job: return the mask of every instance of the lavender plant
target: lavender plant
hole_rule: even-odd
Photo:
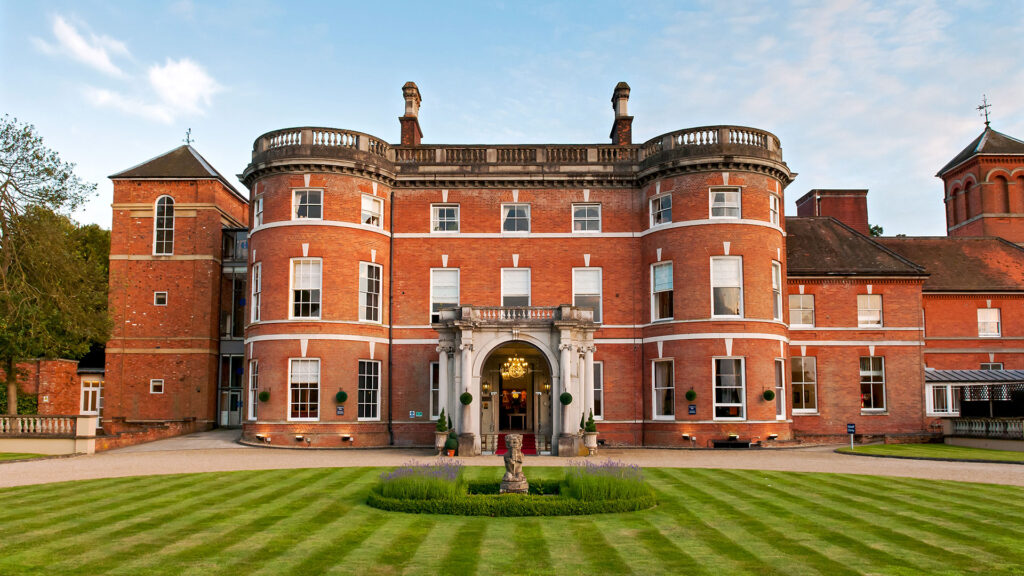
[[[463,478],[463,463],[457,459],[442,458],[436,461],[426,462],[410,461],[389,472],[381,473],[378,491],[383,497],[419,500],[454,498],[466,494],[466,484]]]
[[[606,500],[640,498],[651,494],[651,490],[644,480],[642,469],[638,466],[609,459],[602,462],[594,462],[587,460],[571,460],[566,470],[561,495],[582,500]]]

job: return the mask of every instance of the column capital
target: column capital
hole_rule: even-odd
[[[459,350],[466,351],[473,351],[474,347],[473,343],[469,342],[470,343],[461,343],[459,346]]]
[[[453,341],[441,341],[436,348],[436,352],[441,353],[445,353],[451,355],[454,351],[455,347]]]
[[[573,344],[569,343],[563,343],[559,344],[559,350],[562,351],[571,351],[574,346]]]

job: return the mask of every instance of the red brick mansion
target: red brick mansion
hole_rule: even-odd
[[[798,216],[784,217],[784,193],[794,178],[776,135],[753,127],[715,126],[676,130],[634,145],[625,82],[614,87],[611,143],[561,145],[438,145],[421,143],[419,89],[408,82],[399,145],[345,129],[305,127],[277,130],[256,138],[241,194],[189,145],[114,175],[110,305],[115,327],[106,351],[102,423],[109,434],[155,424],[177,433],[216,426],[242,427],[244,441],[302,448],[433,445],[436,419],[442,410],[480,453],[494,451],[507,430],[530,434],[540,451],[568,453],[583,419],[592,412],[605,445],[710,447],[715,441],[786,442],[841,437],[852,422],[860,435],[912,441],[937,433],[937,418],[1013,402],[1011,391],[994,398],[990,382],[930,378],[948,370],[1024,370],[1024,143],[988,128],[941,171],[948,237],[870,237],[865,190],[810,190],[798,200]]]

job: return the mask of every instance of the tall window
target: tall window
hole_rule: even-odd
[[[667,195],[651,198],[649,211],[650,213],[650,225],[651,227],[672,222],[672,196],[669,194]]]
[[[360,294],[359,309],[359,320],[364,321],[381,322],[381,277],[382,269],[380,265],[364,262],[360,262],[359,290]]]
[[[653,362],[653,419],[674,419],[674,373],[672,360],[658,360]]]
[[[322,219],[322,190],[295,190],[293,198],[293,219]]]
[[[321,259],[292,259],[292,318],[320,319],[321,301]]]
[[[882,299],[881,295],[862,294],[857,296],[858,312],[858,327],[883,327],[883,322]]]
[[[431,206],[431,232],[458,232],[460,228],[459,216],[460,210],[458,204],[439,204]]]
[[[440,321],[439,312],[441,308],[459,305],[459,288],[460,274],[459,269],[431,269],[431,314],[430,319],[431,323]]]
[[[710,191],[710,199],[711,209],[710,214],[712,218],[741,218],[741,192],[739,188],[712,188]]]
[[[290,383],[289,420],[319,420],[319,399],[320,359],[290,359],[290,374],[289,379]]]
[[[439,392],[440,387],[439,378],[439,362],[431,362],[429,374],[430,416],[430,420],[437,420],[441,409],[440,405]]]
[[[791,366],[792,394],[792,410],[794,414],[817,412],[816,379],[816,357],[791,357]]]
[[[861,406],[862,410],[885,410],[885,390],[884,361],[883,357],[860,357],[860,372]]]
[[[928,385],[927,404],[927,411],[929,415],[946,416],[958,416],[960,411],[960,396],[958,388],[947,385]]]
[[[257,262],[253,264],[252,273],[252,290],[250,307],[251,313],[251,322],[256,322],[260,321],[261,315],[261,291],[262,287],[261,280],[261,262]]]
[[[593,321],[599,324],[602,320],[602,270],[598,268],[573,268],[573,306],[593,309]]]
[[[601,420],[604,418],[603,407],[603,362],[594,362],[594,397],[593,413],[595,420]]]
[[[785,420],[786,416],[785,405],[785,363],[783,359],[775,359],[775,390],[776,420]]]
[[[978,327],[978,335],[981,337],[997,337],[1001,335],[1000,316],[1000,308],[977,309]]]
[[[742,292],[742,257],[712,257],[711,276],[713,303],[712,316],[728,316],[739,317],[743,315],[742,304],[743,299]]]
[[[673,262],[667,262],[653,265],[651,269],[651,278],[652,294],[651,307],[652,321],[673,319]]]
[[[799,294],[797,295],[789,295],[790,321],[791,327],[814,327],[814,295]]]
[[[527,204],[504,204],[502,207],[502,232],[530,232],[530,206]]]
[[[248,420],[257,420],[258,404],[258,393],[259,381],[258,360],[250,360],[249,373],[249,386],[247,402],[248,408]]]
[[[361,199],[361,217],[360,221],[362,224],[378,228],[383,228],[383,223],[382,215],[383,211],[383,200],[373,196],[363,195]]]
[[[771,223],[777,225],[780,223],[780,201],[779,197],[774,195],[769,195],[769,214]]]
[[[257,196],[255,200],[254,207],[254,227],[260,227],[263,223],[263,196]]]
[[[174,239],[174,200],[168,196],[162,196],[156,201],[154,224],[154,255],[169,255],[173,254]]]
[[[530,306],[530,298],[531,286],[530,269],[526,268],[519,268],[509,269],[505,268],[501,270],[501,284],[502,306],[507,307]]]
[[[573,216],[573,232],[600,232],[601,228],[601,208],[600,204],[573,204],[572,208]]]
[[[773,260],[771,268],[772,272],[773,316],[774,320],[782,320],[783,315],[782,310],[782,272],[781,263]]]
[[[714,368],[714,385],[715,389],[714,404],[714,419],[741,419],[745,418],[744,401],[745,392],[744,383],[743,358],[715,358],[713,362]]]
[[[358,420],[379,420],[380,384],[380,361],[360,360],[358,367]]]

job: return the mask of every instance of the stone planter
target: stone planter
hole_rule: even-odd
[[[448,432],[435,431],[435,448],[440,454],[443,450],[448,437]]]
[[[596,432],[584,432],[584,447],[588,450],[590,455],[596,454],[598,445],[597,441],[598,433]]]

